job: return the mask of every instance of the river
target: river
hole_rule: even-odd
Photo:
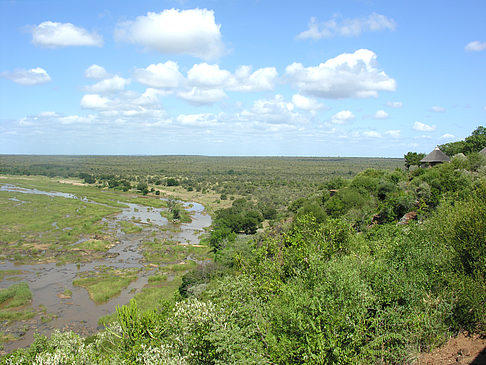
[[[38,309],[40,305],[45,306],[45,312],[58,317],[46,323],[41,322],[39,315],[30,320],[18,322],[6,328],[1,328],[0,332],[12,333],[17,336],[21,335],[20,339],[4,345],[4,350],[10,352],[16,348],[28,346],[32,341],[35,332],[49,335],[54,329],[72,330],[85,335],[91,334],[97,331],[99,317],[112,313],[118,305],[125,304],[148,283],[148,278],[154,271],[144,266],[142,253],[138,246],[142,242],[156,238],[161,240],[165,239],[188,245],[198,244],[200,236],[211,223],[211,218],[200,203],[192,202],[181,202],[191,214],[192,223],[173,224],[159,214],[167,208],[155,208],[132,203],[120,202],[126,206],[120,213],[102,218],[107,224],[109,233],[115,235],[118,244],[108,250],[106,257],[100,260],[83,263],[70,263],[59,266],[54,263],[46,263],[27,265],[18,265],[11,261],[0,262],[0,270],[19,270],[23,273],[12,277],[6,276],[0,283],[0,288],[5,288],[14,283],[22,281],[27,282],[33,294],[32,309]],[[144,268],[140,273],[137,280],[133,282],[116,297],[103,304],[98,305],[93,302],[84,288],[71,285],[73,281],[80,273],[96,270],[101,265],[114,268]],[[37,194],[82,200],[89,204],[100,204],[72,194],[57,192],[49,192],[23,188],[9,184],[4,184],[0,186],[0,191],[4,191],[25,194]],[[119,221],[130,221],[143,228],[139,233],[125,234],[120,228]],[[72,298],[64,299],[57,296],[66,289],[72,291]],[[18,197],[9,199],[16,204],[23,204]]]

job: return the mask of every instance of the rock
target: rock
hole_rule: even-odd
[[[397,223],[401,225],[407,224],[412,220],[416,220],[417,218],[417,212],[413,211],[407,213],[400,219],[401,220]]]

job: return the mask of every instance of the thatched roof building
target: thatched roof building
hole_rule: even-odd
[[[447,162],[451,161],[450,160],[449,156],[448,156],[437,147],[435,149],[424,158],[420,161],[421,165],[431,167],[441,163]]]
[[[485,156],[486,156],[486,147],[484,147],[479,153]]]

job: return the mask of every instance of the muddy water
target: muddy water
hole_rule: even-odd
[[[173,224],[159,214],[166,208],[154,208],[136,204],[122,202],[127,207],[122,209],[121,213],[103,218],[107,225],[107,233],[114,235],[118,243],[110,249],[104,259],[87,263],[58,265],[52,263],[28,265],[16,265],[11,261],[0,262],[0,270],[22,270],[22,274],[4,278],[0,283],[0,288],[4,288],[16,282],[23,281],[28,283],[33,294],[32,309],[37,310],[45,307],[45,312],[28,321],[20,321],[10,326],[0,323],[0,331],[12,334],[22,339],[4,345],[4,350],[8,352],[16,348],[27,346],[32,342],[34,333],[50,334],[54,329],[70,329],[85,335],[94,333],[98,328],[98,320],[101,316],[112,313],[118,305],[125,304],[147,284],[149,276],[153,273],[153,269],[144,267],[142,260],[143,256],[138,246],[142,242],[156,238],[160,240],[166,239],[184,244],[199,244],[199,237],[211,223],[211,218],[205,211],[203,205],[196,203],[183,203],[186,209],[191,213],[192,223]],[[72,282],[80,273],[97,270],[102,265],[114,268],[141,268],[138,278],[122,291],[120,295],[99,306],[93,302],[84,288],[72,286]],[[11,185],[0,185],[0,190],[18,193],[58,196],[70,199],[78,199],[94,204],[99,204],[71,194],[41,191],[34,189],[21,188]],[[119,221],[130,221],[143,228],[141,232],[127,235],[121,229]],[[65,290],[72,290],[72,298],[64,299],[57,296]],[[41,317],[46,315],[57,316],[52,320],[43,324]],[[19,204],[19,196],[11,199],[12,203]],[[57,223],[53,221],[52,226],[57,229]]]

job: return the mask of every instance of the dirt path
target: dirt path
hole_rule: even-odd
[[[462,333],[456,337],[451,339],[443,346],[431,352],[432,353],[423,354],[416,363],[416,365],[428,365],[473,364],[481,365],[486,363],[486,338],[482,338],[477,335],[467,336]]]

